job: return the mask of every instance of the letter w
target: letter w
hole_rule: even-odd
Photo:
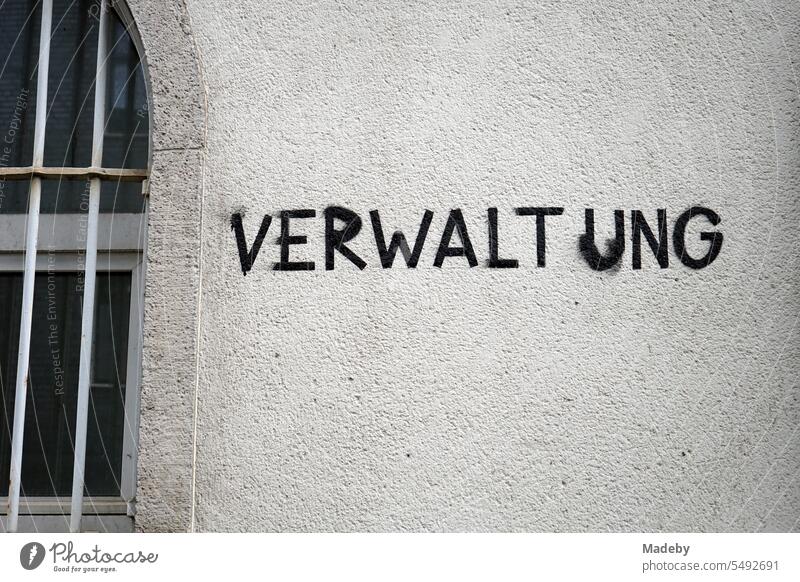
[[[402,252],[408,268],[416,268],[419,260],[433,215],[429,209],[425,211],[416,239],[413,252],[410,250],[404,234],[400,231],[396,231],[392,236],[390,243],[387,248],[379,214],[377,210],[372,210],[370,216],[382,267],[387,269],[392,267],[398,248]]]

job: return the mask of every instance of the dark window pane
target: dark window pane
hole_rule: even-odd
[[[0,167],[28,166],[32,164],[33,141],[36,93],[36,75],[38,59],[41,11],[37,0],[0,1],[0,64],[3,68],[0,77]],[[0,212],[2,212],[9,194],[7,185],[0,190]]]
[[[101,198],[100,213],[140,213],[144,212],[145,204],[145,198],[142,194],[142,182],[126,182],[104,181],[101,186]]]
[[[103,166],[113,168],[146,168],[148,164],[149,136],[149,113],[143,69],[136,47],[122,22],[117,15],[112,13],[110,33],[106,109],[107,116],[104,139]]]
[[[61,213],[67,213],[71,214],[80,213],[87,214],[88,210],[90,186],[89,180],[56,180],[42,180],[42,197],[40,210],[42,214]]]
[[[44,156],[44,165],[49,166],[91,166],[95,76],[99,25],[96,12],[98,7],[93,0],[54,0],[53,12],[48,89],[48,109]]]
[[[40,27],[40,11],[36,0],[0,2],[0,61],[4,68],[0,78],[0,167],[28,166],[32,164],[33,139],[35,115],[36,85]],[[26,212],[29,183],[0,180],[0,214]]]
[[[30,386],[27,402],[22,471],[22,494],[28,496],[71,495],[71,488],[79,358],[83,275],[75,273],[38,273],[36,277],[31,349]],[[119,495],[125,417],[124,411],[131,277],[129,273],[98,273],[90,405],[88,421],[85,494],[90,495]],[[0,493],[7,496],[9,473],[22,286],[22,273],[2,273],[0,279],[0,338]]]
[[[28,209],[28,197],[30,185],[30,181],[18,181],[0,180],[0,214],[15,214],[26,213]]]

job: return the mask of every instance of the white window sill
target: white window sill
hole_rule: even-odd
[[[114,533],[134,533],[134,517],[123,515],[83,515],[81,521],[81,532]],[[18,520],[18,533],[69,533],[69,514],[65,515],[19,515]],[[4,514],[0,519],[0,533],[7,533],[7,528],[6,522],[7,518]]]
[[[69,533],[70,497],[22,497],[20,501],[20,514],[18,520],[18,531],[32,533]],[[135,504],[118,497],[85,497],[81,531],[92,532],[130,533],[134,531],[134,522]],[[6,519],[8,501],[6,497],[0,497],[0,533],[7,532]]]

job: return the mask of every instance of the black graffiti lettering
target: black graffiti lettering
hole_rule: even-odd
[[[441,267],[446,257],[452,257],[465,256],[470,267],[475,267],[478,263],[464,220],[463,215],[460,209],[454,209],[450,211],[441,239],[434,262],[434,267]],[[454,230],[457,230],[463,246],[457,247],[450,247],[449,244],[453,234]]]
[[[596,240],[595,209],[585,207],[585,230],[578,238],[578,251],[591,270],[601,271],[620,268],[626,247],[625,216],[628,210],[613,210],[615,234],[609,241]],[[392,269],[398,253],[402,253],[407,269],[417,268],[427,241],[434,213],[425,208],[412,247],[402,230],[394,230],[388,243],[378,209],[369,212],[377,252],[383,269]],[[649,224],[642,209],[630,210],[631,262],[633,270],[642,270],[642,248],[645,240],[661,270],[670,267],[669,234],[666,208],[657,208]],[[347,244],[360,234],[363,224],[359,214],[343,206],[330,206],[324,210],[325,270],[334,270],[337,251],[362,271],[368,263],[355,253]],[[675,221],[671,240],[674,253],[684,265],[692,269],[703,269],[715,261],[721,251],[724,239],[723,234],[715,229],[699,232],[699,240],[709,242],[703,257],[694,258],[686,247],[687,228],[694,217],[702,216],[715,228],[722,222],[716,211],[702,206],[693,206],[684,211]],[[441,268],[448,257],[464,257],[470,269],[479,265],[461,208],[450,209],[433,262],[434,267]],[[315,271],[315,261],[290,261],[293,245],[307,245],[308,236],[290,233],[291,219],[315,218],[319,213],[313,209],[280,210],[280,234],[277,240],[280,250],[280,259],[272,268],[277,271]],[[231,213],[230,220],[242,272],[246,276],[253,268],[274,217],[265,214],[250,246],[245,233],[243,211]],[[563,215],[564,207],[514,207],[515,215],[535,217],[536,267],[545,267],[547,244],[546,217]],[[490,269],[519,269],[519,259],[501,256],[498,207],[488,207],[487,212],[488,236],[488,256],[484,264]]]
[[[676,221],[673,233],[673,245],[675,253],[684,265],[693,269],[702,269],[711,264],[719,255],[723,241],[723,234],[719,232],[702,232],[700,236],[701,240],[710,241],[709,247],[705,256],[699,259],[692,258],[685,249],[685,233],[688,223],[694,216],[701,215],[706,217],[712,226],[716,226],[721,222],[721,218],[714,211],[704,207],[695,206],[682,213]]]
[[[586,208],[585,213],[585,233],[579,237],[579,250],[589,266],[594,270],[601,271],[609,269],[618,264],[623,254],[625,247],[624,210],[615,210],[615,239],[608,241],[606,255],[601,254],[597,247],[595,242],[594,219],[594,209]]]
[[[249,251],[247,248],[247,243],[242,222],[242,217],[240,213],[234,213],[231,217],[231,228],[234,232],[242,271],[245,276],[251,270],[273,218],[269,215],[265,215],[262,220],[259,230]]]
[[[277,271],[308,271],[316,269],[314,261],[289,261],[290,245],[299,245],[308,243],[306,235],[290,235],[290,219],[295,218],[311,218],[316,216],[316,211],[312,209],[300,209],[298,210],[284,210],[280,212],[281,226],[281,232],[278,242],[280,246],[280,262],[274,264],[273,269]]]
[[[362,226],[362,219],[354,212],[344,207],[332,206],[325,209],[325,244],[326,270],[334,270],[334,251],[338,251],[363,271],[367,263],[344,244],[358,235]],[[337,230],[334,226],[337,219],[345,223],[344,229]]]
[[[488,209],[489,243],[489,258],[486,265],[490,268],[519,268],[519,261],[515,259],[499,259],[498,210],[495,206]]]
[[[370,216],[380,260],[383,268],[387,269],[392,267],[398,249],[400,249],[406,262],[408,268],[416,268],[422,251],[433,216],[433,212],[426,209],[416,238],[413,251],[410,250],[404,234],[399,230],[394,232],[387,248],[378,210],[371,211]]]
[[[643,234],[655,256],[660,267],[667,268],[669,263],[668,258],[667,228],[666,209],[657,209],[658,233],[658,238],[656,238],[644,217],[641,210],[631,210],[632,236],[632,267],[635,271],[641,269],[641,235]]]
[[[515,209],[516,214],[520,216],[536,216],[536,239],[537,267],[546,267],[546,239],[545,216],[557,216],[563,214],[565,208],[561,207],[521,207]]]

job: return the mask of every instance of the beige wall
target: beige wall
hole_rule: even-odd
[[[152,197],[140,468],[140,527],[147,530],[414,530],[656,530],[797,530],[800,511],[798,408],[798,150],[798,4],[787,1],[722,5],[712,2],[254,2],[194,1],[166,10],[131,0],[150,59],[157,149]],[[724,240],[719,257],[705,269],[689,270],[674,253],[672,231],[679,214],[697,204],[717,211]],[[378,208],[388,236],[397,227],[413,239],[425,208],[435,213],[418,268],[381,268],[368,215]],[[587,207],[595,210],[599,239],[613,236],[612,211],[625,209],[626,248],[619,269],[593,271],[577,249]],[[363,272],[337,254],[335,270],[325,271],[323,210],[332,204],[351,208],[365,223],[350,247],[368,263]],[[670,267],[661,270],[645,244],[642,270],[633,270],[630,210],[642,210],[652,226],[659,207],[667,210]],[[449,210],[461,208],[480,264],[471,270],[463,258],[448,258],[441,269],[432,266]],[[317,217],[291,221],[292,234],[307,234],[308,244],[292,247],[293,258],[316,261],[315,272],[276,272],[281,209],[315,209]],[[266,213],[274,217],[252,270],[243,276],[229,219],[239,211],[249,245]],[[563,206],[563,215],[547,219],[547,267],[536,267],[534,218],[513,215],[522,206]],[[498,207],[501,255],[519,259],[519,269],[488,269],[488,207]],[[690,253],[703,255],[705,219],[695,218],[686,233]]]

